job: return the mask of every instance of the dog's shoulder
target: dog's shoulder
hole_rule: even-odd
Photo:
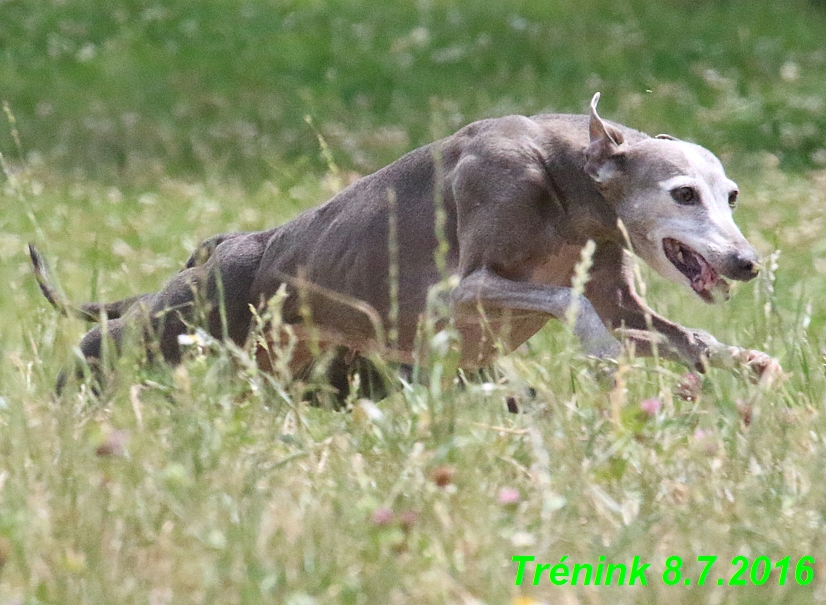
[[[497,156],[510,155],[521,156],[527,151],[533,153],[533,149],[554,150],[564,153],[578,153],[585,149],[589,143],[589,117],[581,114],[558,114],[546,113],[531,116],[513,115],[478,120],[465,126],[452,135],[435,143],[446,158],[470,153],[476,155],[486,156],[492,153]],[[648,134],[616,122],[606,122],[622,135],[630,145],[651,138]]]

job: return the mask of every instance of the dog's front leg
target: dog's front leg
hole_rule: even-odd
[[[782,371],[778,361],[764,352],[724,344],[707,332],[678,325],[649,310],[636,316],[629,316],[627,306],[624,310],[623,326],[615,331],[627,342],[633,346],[635,354],[643,356],[653,356],[655,350],[660,357],[685,363],[703,374],[708,366],[730,370],[739,367],[748,368],[759,378],[768,373],[773,375]],[[650,317],[653,330],[629,328],[625,326],[647,322]]]
[[[586,289],[586,294],[605,323],[624,337],[638,355],[651,356],[656,351],[659,356],[685,363],[703,373],[708,366],[730,369],[739,366],[748,367],[760,377],[768,371],[774,373],[781,368],[775,359],[762,352],[723,344],[708,332],[684,327],[658,314],[645,304],[636,291],[633,284],[633,276],[627,254],[618,247],[608,246],[598,250]]]
[[[512,280],[500,276],[485,267],[463,277],[451,295],[454,308],[461,312],[463,308],[474,314],[479,307],[543,314],[561,319],[565,319],[569,309],[576,304],[577,312],[573,328],[574,333],[580,341],[586,353],[601,358],[615,358],[619,355],[621,348],[619,341],[609,332],[589,300],[569,287],[548,285]]]

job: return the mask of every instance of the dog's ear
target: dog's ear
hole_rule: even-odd
[[[586,158],[585,171],[599,184],[606,184],[619,171],[619,161],[623,154],[624,137],[619,130],[603,121],[597,113],[596,107],[600,97],[600,93],[596,93],[592,99],[590,106],[590,115],[589,132],[590,142],[585,152]]]

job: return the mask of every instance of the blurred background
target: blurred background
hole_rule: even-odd
[[[364,174],[410,150],[476,119],[512,113],[582,112],[594,91],[602,91],[602,114],[653,133],[665,131],[693,139],[723,155],[774,154],[784,169],[798,170],[825,166],[826,8],[808,0],[589,0],[518,0],[514,1],[434,0],[383,2],[372,0],[209,0],[191,1],[5,0],[0,3],[0,95],[17,119],[26,161],[97,178],[146,177],[147,168],[176,175],[230,173],[250,185],[271,177],[282,162],[306,161],[311,169],[323,171],[315,135],[304,120],[310,115],[341,166]],[[17,159],[9,128],[0,127],[0,148],[7,158]]]

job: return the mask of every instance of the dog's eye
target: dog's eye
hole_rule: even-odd
[[[687,186],[679,187],[671,191],[671,195],[676,202],[683,205],[695,205],[700,203],[700,196],[695,188]]]
[[[730,207],[732,210],[736,208],[738,195],[739,192],[735,190],[735,191],[730,192],[728,199],[728,203]]]

